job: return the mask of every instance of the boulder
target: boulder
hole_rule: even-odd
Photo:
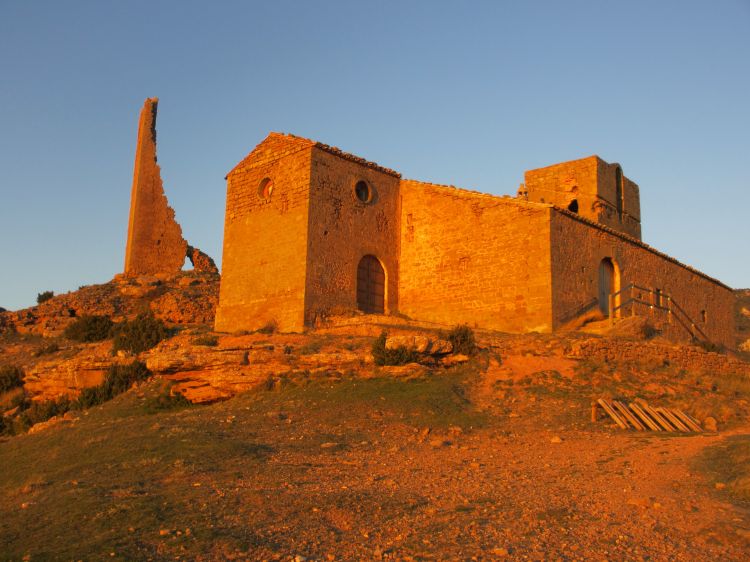
[[[458,354],[454,355],[450,355],[445,357],[441,360],[444,366],[451,366],[463,363],[468,362],[470,358],[463,354]]]
[[[739,345],[739,350],[742,351],[746,352],[750,352],[750,339],[748,339]]]
[[[389,337],[386,341],[385,345],[386,349],[395,349],[403,347],[421,354],[436,355],[442,355],[450,353],[454,350],[451,342],[435,338],[430,338],[423,335],[403,335]]]

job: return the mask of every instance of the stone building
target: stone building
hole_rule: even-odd
[[[482,328],[513,332],[556,330],[584,319],[645,315],[672,339],[698,338],[729,346],[733,344],[732,289],[641,242],[639,189],[616,164],[609,164],[595,156],[527,172],[517,197],[503,197],[401,178],[399,173],[324,144],[290,135],[272,133],[228,174],[221,288],[215,328],[220,331],[252,330],[274,321],[282,331],[299,331],[339,315],[386,314],[447,326],[463,323]]]

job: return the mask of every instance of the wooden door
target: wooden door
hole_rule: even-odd
[[[615,291],[615,274],[613,262],[608,258],[606,258],[601,261],[599,268],[599,296],[598,294],[599,308],[605,316],[609,316],[610,312],[609,307],[609,295]]]
[[[357,275],[357,302],[359,310],[371,314],[384,314],[385,273],[379,261],[373,255],[366,255],[361,260],[358,266]]]

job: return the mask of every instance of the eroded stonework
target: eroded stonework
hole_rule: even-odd
[[[550,332],[586,321],[619,320],[631,315],[644,315],[651,330],[673,340],[701,339],[734,348],[733,292],[726,285],[642,243],[639,187],[623,174],[621,167],[594,156],[527,172],[517,197],[501,197],[453,187],[404,179],[398,173],[332,147],[292,135],[272,133],[228,174],[222,276],[216,320],[217,331],[254,330],[271,324],[283,331],[299,331],[326,323],[330,317],[377,313],[448,327],[459,324],[507,332]]]
[[[169,205],[164,191],[156,154],[156,119],[158,98],[149,98],[145,102],[140,115],[132,190],[124,273],[131,275],[136,275],[179,272],[182,268],[186,257],[188,244],[183,237],[180,225],[176,222],[174,211]]]

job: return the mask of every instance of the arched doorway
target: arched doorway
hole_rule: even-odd
[[[598,295],[599,307],[603,314],[608,317],[610,316],[610,307],[609,298],[610,294],[616,292],[618,283],[616,278],[617,274],[615,266],[611,258],[605,258],[600,262],[599,269],[599,290]]]
[[[379,260],[374,255],[366,255],[360,260],[357,271],[357,305],[359,310],[369,314],[384,314],[385,292],[385,272]]]

